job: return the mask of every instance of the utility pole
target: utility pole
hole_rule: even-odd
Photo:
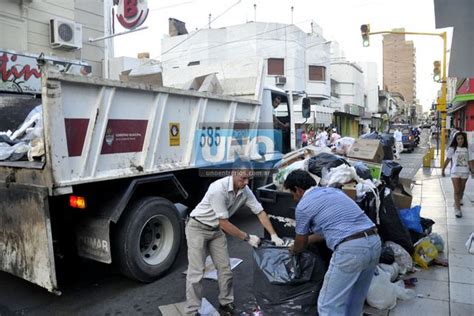
[[[440,33],[420,32],[412,32],[390,31],[384,31],[370,32],[370,24],[365,24],[361,26],[362,37],[363,39],[363,44],[365,47],[369,46],[368,41],[368,35],[387,34],[415,35],[430,36],[434,36],[441,37],[443,41],[443,60],[442,65],[441,92],[441,96],[437,100],[437,111],[439,112],[441,121],[441,153],[440,166],[442,166],[444,162],[445,158],[446,136],[446,110],[447,100],[446,102],[447,94],[447,33],[445,32]]]

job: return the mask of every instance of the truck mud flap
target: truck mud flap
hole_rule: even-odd
[[[52,241],[50,217],[48,203],[48,192],[47,187],[21,185],[13,183],[0,182],[0,269],[38,285],[54,293],[58,293]]]

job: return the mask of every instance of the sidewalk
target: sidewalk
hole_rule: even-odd
[[[422,205],[421,215],[434,220],[433,232],[437,232],[444,238],[445,244],[444,256],[448,258],[449,268],[437,266],[430,267],[429,270],[419,271],[410,276],[418,279],[415,289],[418,297],[409,301],[398,301],[397,306],[386,315],[474,315],[474,256],[467,253],[464,244],[469,236],[474,230],[474,179],[470,178],[467,183],[464,199],[463,217],[458,219],[454,216],[453,201],[453,189],[450,177],[441,177],[441,170],[437,168],[425,168],[419,170],[415,177],[416,182],[413,189],[413,205]]]

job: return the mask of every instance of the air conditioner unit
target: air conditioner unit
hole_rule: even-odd
[[[276,85],[282,85],[286,84],[286,77],[282,76],[277,76],[276,78],[275,76]]]
[[[50,19],[50,46],[53,48],[58,48],[70,50],[74,49],[78,49],[82,48],[82,25],[73,21],[62,19],[56,19]]]

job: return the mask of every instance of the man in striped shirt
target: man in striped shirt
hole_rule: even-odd
[[[325,239],[328,246],[333,252],[329,267],[326,273],[321,291],[318,300],[318,309],[319,315],[361,315],[364,303],[381,251],[381,242],[374,224],[365,214],[354,201],[339,189],[328,187],[315,187],[315,181],[306,171],[296,170],[289,174],[284,183],[285,188],[290,190],[295,200],[299,200],[295,213],[296,223],[296,231],[295,244],[289,249],[292,253],[296,254],[304,250],[309,240],[313,242]]]

